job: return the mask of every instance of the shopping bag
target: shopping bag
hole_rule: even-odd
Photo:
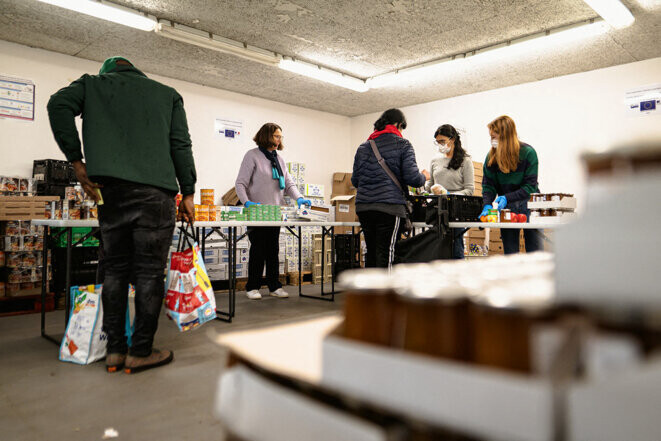
[[[102,285],[83,286],[71,287],[72,307],[68,324],[60,348],[59,360],[83,365],[89,364],[105,357],[107,337],[102,330],[102,310],[101,295]]]
[[[442,228],[438,224],[421,233],[406,239],[397,241],[395,245],[395,256],[394,263],[398,264],[403,263],[416,263],[427,262],[439,259],[452,259],[452,239],[449,230]]]
[[[102,329],[103,320],[102,297],[102,285],[71,286],[71,306],[70,319],[61,344],[59,360],[83,365],[92,363],[105,357],[107,350],[107,335]],[[127,307],[125,336],[126,334],[130,347],[133,330],[133,322],[135,314],[130,311],[131,301],[135,296],[135,291],[133,285],[129,285],[129,307]]]
[[[196,328],[205,323],[216,318],[216,306],[215,297],[204,263],[202,255],[197,242],[193,242],[189,248],[180,252],[181,242],[178,246],[178,251],[172,252],[166,282],[166,292],[165,305],[166,315],[175,322],[181,332]]]

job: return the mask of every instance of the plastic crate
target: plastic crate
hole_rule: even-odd
[[[38,181],[41,181],[47,184],[54,184],[67,185],[76,183],[75,173],[71,164],[67,161],[48,159],[42,160],[34,160],[33,165],[33,178]]]

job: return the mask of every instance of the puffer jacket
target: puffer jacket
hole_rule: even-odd
[[[356,203],[373,203],[404,204],[405,200],[402,192],[390,178],[379,164],[373,152],[369,140],[359,146],[355,155],[351,180],[353,185],[357,190]],[[403,186],[422,187],[425,182],[425,177],[419,172],[413,148],[409,141],[394,134],[386,133],[375,139],[376,144],[382,157]]]

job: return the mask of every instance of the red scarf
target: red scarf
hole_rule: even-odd
[[[380,136],[387,133],[391,133],[396,135],[400,137],[402,137],[402,135],[400,131],[393,125],[386,125],[384,130],[379,131],[375,131],[368,137],[368,141],[369,140],[375,139]]]

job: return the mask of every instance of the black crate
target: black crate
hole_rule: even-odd
[[[48,184],[44,182],[37,182],[36,191],[37,195],[42,196],[57,196],[63,199],[65,198],[65,191],[66,187],[72,186],[72,184]]]
[[[95,284],[98,264],[98,247],[74,247],[72,250],[71,267],[70,265],[71,286],[86,285]],[[64,292],[66,281],[66,248],[53,248],[52,253],[53,281],[53,291],[57,293]]]
[[[412,222],[424,222],[432,224],[437,222],[437,217],[442,212],[447,211],[449,222],[469,222],[478,221],[479,214],[482,210],[482,198],[478,196],[448,195],[435,195],[419,196],[417,195],[408,197],[413,206],[413,211],[411,216]]]
[[[51,159],[46,159],[42,160],[34,160],[33,165],[33,179],[49,184],[69,185],[76,183],[76,176],[72,165],[68,161],[64,161]]]

